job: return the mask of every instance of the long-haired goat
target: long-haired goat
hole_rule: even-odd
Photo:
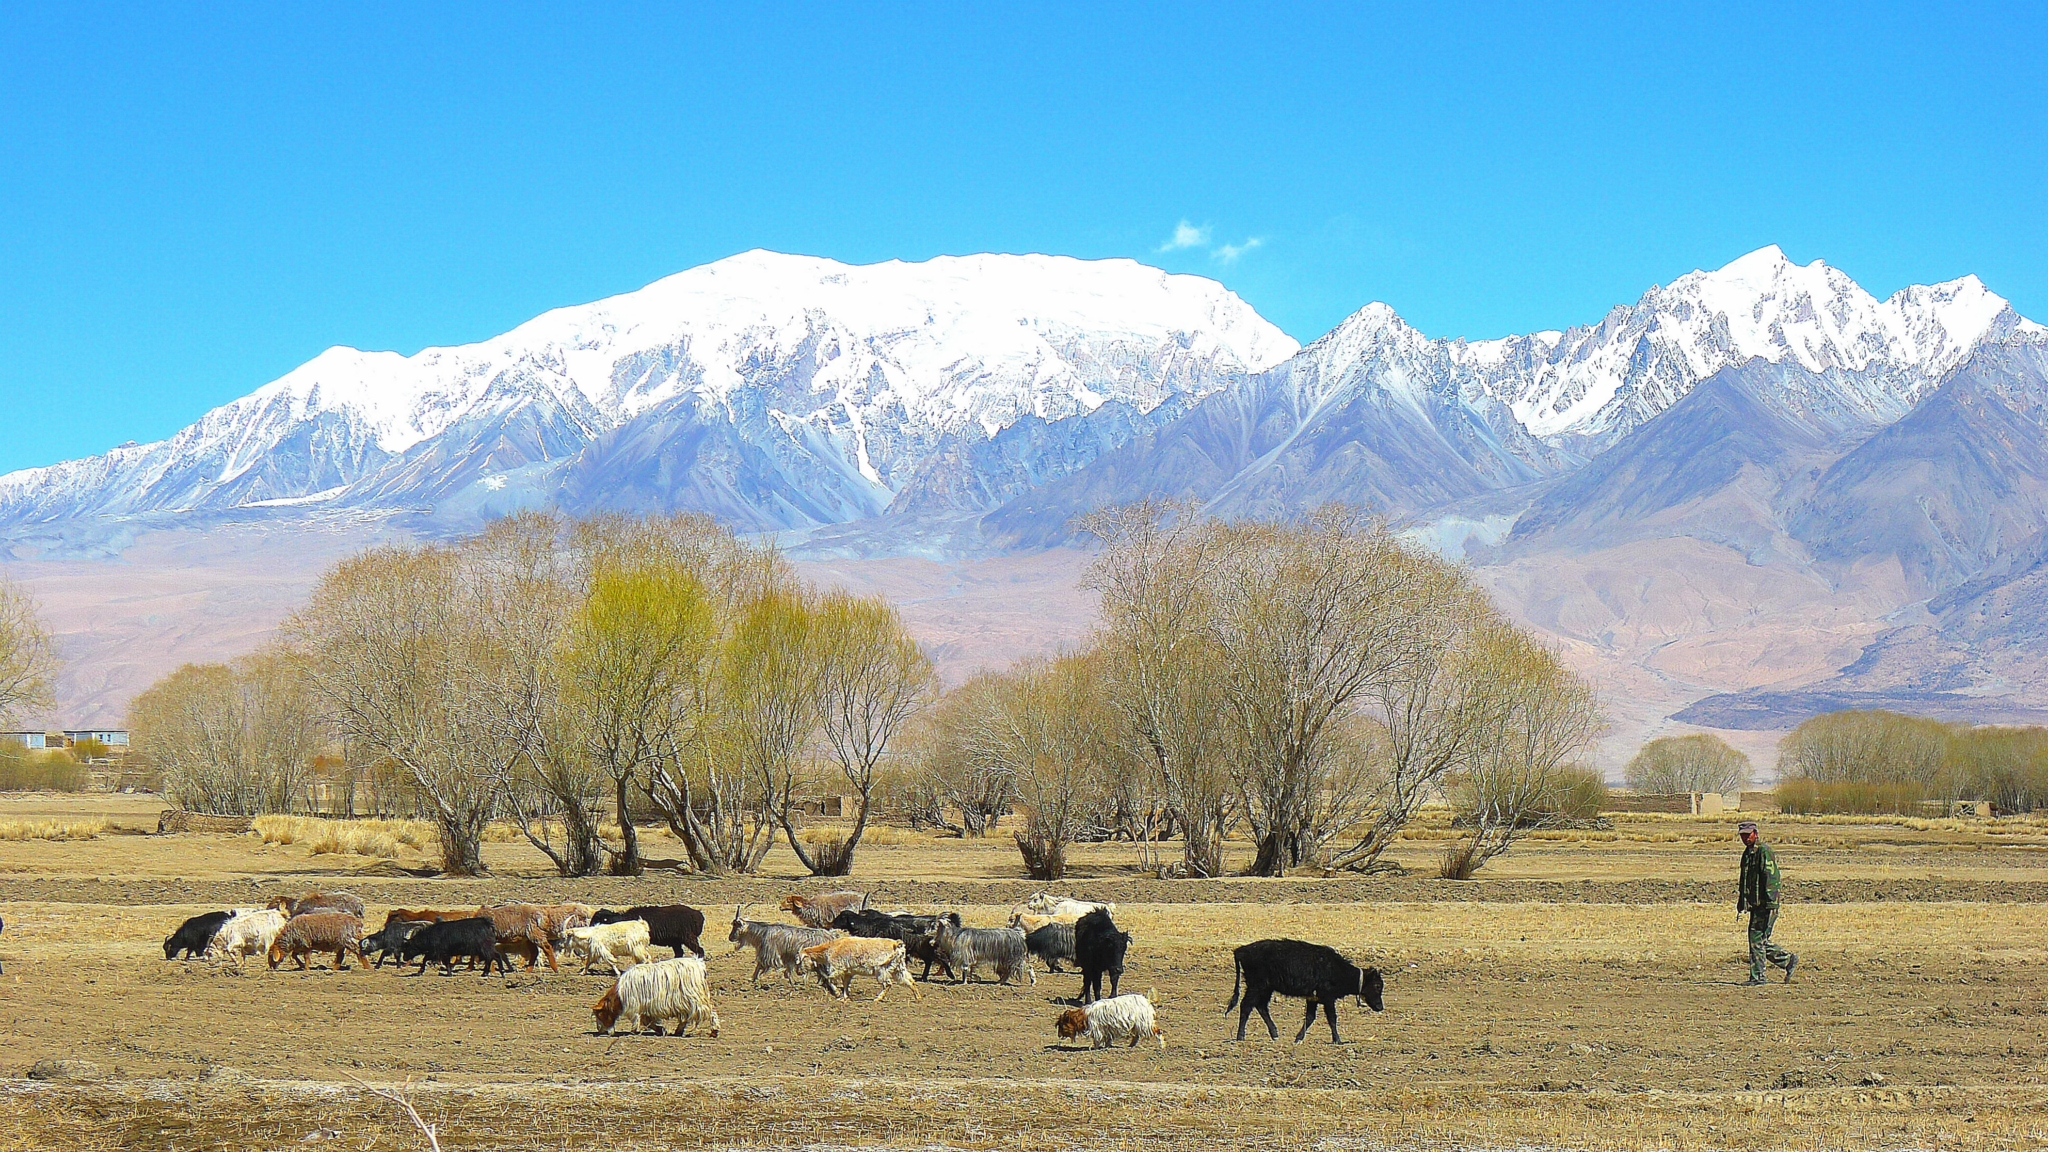
[[[1127,994],[1096,1001],[1084,1007],[1068,1009],[1057,1017],[1056,1026],[1062,1042],[1085,1036],[1095,1048],[1109,1047],[1123,1041],[1133,1048],[1144,1039],[1156,1038],[1161,1049],[1165,1047],[1163,1030],[1158,1027],[1154,1006],[1147,995]]]
[[[335,892],[324,892],[315,890],[296,898],[281,896],[272,899],[270,906],[286,913],[289,918],[314,912],[334,912],[351,914],[360,919],[365,915],[366,908],[362,899],[353,893],[343,891]]]
[[[673,959],[637,965],[623,973],[592,1009],[599,1033],[616,1033],[618,1023],[629,1022],[634,1031],[647,1026],[660,1036],[662,1020],[676,1020],[674,1035],[681,1037],[689,1027],[709,1024],[708,1036],[719,1036],[719,1019],[709,995],[705,962],[691,955]]]
[[[772,969],[780,969],[793,987],[799,960],[804,949],[844,938],[845,933],[833,928],[807,927],[747,920],[742,917],[747,905],[737,907],[729,936],[735,952],[750,947],[754,949],[756,963],[751,982],[757,986],[760,976]]]
[[[1113,916],[1115,908],[1113,903],[1092,902],[1057,896],[1047,892],[1040,892],[1027,899],[1013,914],[1029,913],[1047,917],[1055,921],[1073,923],[1089,912],[1099,909]]]
[[[362,952],[363,923],[359,917],[345,913],[321,911],[293,917],[276,936],[267,952],[268,965],[274,972],[287,957],[296,960],[298,969],[307,971],[309,955],[333,953],[335,970],[346,971],[345,956],[352,951],[362,966],[369,966]]]
[[[949,921],[940,921],[934,933],[934,941],[954,973],[956,984],[972,979],[977,968],[986,965],[994,969],[1000,983],[1008,984],[1020,969],[1035,986],[1036,976],[1024,932],[1017,928],[962,928]]]
[[[636,964],[651,963],[656,959],[651,950],[648,925],[643,921],[634,920],[603,925],[587,925],[567,929],[565,950],[571,958],[580,957],[584,963],[583,972],[588,974],[592,972],[596,963],[601,960],[609,965],[616,976]]]
[[[792,894],[786,897],[781,904],[782,910],[793,913],[802,925],[812,928],[829,928],[840,912],[867,909],[869,896],[863,892],[839,891],[811,896]]]
[[[287,922],[286,914],[273,908],[240,911],[217,931],[207,949],[207,955],[210,960],[229,959],[239,968],[246,957],[267,954],[275,939]]]
[[[1050,972],[1061,973],[1061,961],[1072,963],[1076,961],[1075,940],[1075,929],[1073,925],[1056,922],[1051,922],[1029,931],[1026,937],[1026,945],[1031,954],[1045,964]]]
[[[880,986],[875,1001],[883,999],[889,986],[899,985],[910,988],[914,998],[922,998],[909,972],[905,944],[900,940],[848,937],[802,949],[798,963],[798,973],[815,972],[823,986],[837,999],[847,999],[853,977],[860,974],[870,974]]]

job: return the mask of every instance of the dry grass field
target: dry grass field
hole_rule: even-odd
[[[1130,845],[1087,846],[1065,891],[1113,900],[1134,941],[1124,990],[1156,992],[1167,1050],[1060,1049],[1051,1022],[1079,976],[1040,972],[1035,987],[923,985],[922,996],[834,1003],[815,987],[747,986],[751,963],[723,941],[734,907],[809,887],[779,852],[759,880],[560,880],[522,843],[492,842],[489,880],[421,880],[399,870],[424,861],[396,828],[362,855],[337,836],[151,836],[158,805],[149,798],[1,797],[0,823],[101,826],[90,839],[0,839],[0,1021],[10,1040],[0,1058],[0,1148],[426,1148],[425,1139],[372,1087],[403,1086],[446,1148],[896,1148],[2038,1148],[2048,1143],[2048,823],[1771,820],[1791,898],[1778,935],[1803,958],[1798,983],[1745,990],[1741,925],[1732,911],[1732,821],[1618,816],[1615,829],[1532,840],[1472,883],[1427,878],[1447,830],[1427,820],[1400,851],[1409,877],[1161,882],[1139,874]],[[341,882],[382,908],[566,895],[602,904],[680,900],[705,908],[720,1037],[595,1036],[589,1011],[608,981],[567,972],[493,977],[231,970],[162,959],[160,942],[187,915]],[[1385,1014],[1344,1008],[1340,1046],[1323,1030],[1293,1045],[1299,1002],[1275,1002],[1283,1038],[1232,1041],[1230,948],[1267,935],[1323,940],[1388,972]],[[863,851],[854,881],[884,906],[960,908],[971,924],[996,924],[1031,890],[1006,839],[964,843],[899,832]],[[69,1077],[28,1079],[34,1064],[72,1060]]]

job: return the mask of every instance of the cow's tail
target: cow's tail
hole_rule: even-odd
[[[1222,1011],[1226,1014],[1235,1008],[1239,1002],[1242,979],[1242,961],[1241,957],[1234,956],[1234,979],[1232,996]]]

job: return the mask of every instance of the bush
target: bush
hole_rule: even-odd
[[[1857,815],[1914,815],[1926,792],[1918,783],[1895,783],[1848,781],[1823,782],[1800,778],[1782,781],[1775,791],[1781,811],[1791,814],[1814,815],[1834,814]]]
[[[79,792],[85,790],[89,777],[85,768],[63,751],[38,752],[27,750],[16,742],[0,748],[0,791],[38,791]]]
[[[1560,772],[1548,805],[1553,820],[1570,821],[1594,820],[1607,805],[1608,787],[1602,774],[1591,769],[1571,769]]]

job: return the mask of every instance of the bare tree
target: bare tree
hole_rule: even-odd
[[[1592,687],[1565,668],[1552,652],[1519,631],[1503,624],[1489,629],[1476,643],[1477,681],[1494,699],[1484,711],[1486,721],[1456,788],[1466,835],[1447,848],[1440,872],[1448,879],[1469,879],[1482,865],[1506,852],[1526,829],[1543,826],[1557,811],[1560,791],[1572,783],[1576,762],[1602,730],[1603,723]]]
[[[1082,827],[1107,774],[1110,746],[1101,728],[1105,720],[1092,659],[1072,655],[1052,662],[1029,662],[990,682],[976,697],[960,733],[973,759],[1000,767],[1014,787],[1025,825],[1013,835],[1032,879],[1055,880],[1066,875],[1066,851]]]
[[[159,680],[131,702],[128,714],[134,753],[138,760],[160,775],[162,790],[189,810],[214,814],[253,815],[264,811],[264,781],[246,753],[246,733],[240,692],[232,670],[223,664],[196,665],[187,664]]]
[[[1402,547],[1383,529],[1342,510],[1324,509],[1297,527],[1245,522],[1226,526],[1217,542],[1227,564],[1217,599],[1218,644],[1227,657],[1224,698],[1245,746],[1237,792],[1257,843],[1251,874],[1273,876],[1302,865],[1317,864],[1329,840],[1356,822],[1368,801],[1369,773],[1348,773],[1342,780],[1322,774],[1327,767],[1359,765],[1355,750],[1323,747],[1355,729],[1350,724],[1369,689],[1399,665],[1409,647]]]
[[[781,827],[800,860],[814,873],[817,869],[797,838],[794,821],[814,736],[821,722],[821,686],[815,613],[803,597],[787,593],[767,595],[749,604],[720,652],[716,694],[719,748],[736,771],[753,777],[761,808],[756,824],[767,831],[754,848],[752,831],[744,858],[735,856],[735,871],[755,872],[772,841],[772,828]]]
[[[232,671],[242,729],[242,755],[251,773],[262,781],[264,811],[284,812],[314,806],[314,762],[331,737],[318,702],[312,695],[302,656],[273,645],[235,662]]]
[[[808,854],[786,823],[791,848],[814,875],[848,875],[855,853],[871,817],[879,765],[900,732],[931,694],[937,679],[929,661],[904,628],[898,614],[883,600],[836,595],[828,597],[816,608],[812,651],[817,662],[819,706],[825,744],[855,794],[857,805],[853,827],[844,841],[824,843]]]
[[[0,722],[16,720],[25,711],[50,705],[50,688],[59,666],[54,644],[41,618],[36,602],[26,590],[9,581],[0,578]]]
[[[1664,737],[1648,742],[1626,766],[1623,776],[1629,788],[1638,792],[1662,795],[1699,792],[1724,793],[1747,786],[1752,771],[1748,757],[1719,737],[1707,732],[1682,736]]]
[[[980,738],[989,712],[1001,706],[1001,696],[1008,690],[1002,673],[981,671],[947,693],[930,709],[916,729],[914,758],[919,786],[931,793],[934,824],[947,805],[961,814],[960,834],[964,837],[980,838],[999,824],[1001,815],[1010,812],[1015,793],[1014,766],[1004,757],[992,755],[987,742]]]
[[[1405,589],[1400,601],[1403,626],[1388,633],[1398,657],[1369,682],[1364,696],[1366,711],[1383,729],[1385,755],[1374,775],[1357,842],[1333,856],[1331,867],[1360,871],[1399,870],[1383,857],[1423,804],[1437,795],[1444,776],[1468,765],[1486,734],[1498,694],[1486,690],[1487,669],[1479,642],[1502,622],[1464,572],[1432,556],[1409,553],[1396,561]]]
[[[291,646],[307,656],[307,676],[340,732],[401,767],[412,780],[440,834],[443,871],[457,875],[483,875],[482,836],[495,810],[505,765],[519,750],[504,744],[502,726],[478,709],[472,691],[476,666],[500,657],[477,633],[462,578],[461,558],[450,549],[385,547],[363,553],[328,570],[307,607],[284,627]]]
[[[1081,525],[1104,542],[1104,549],[1090,569],[1088,584],[1100,591],[1103,631],[1098,639],[1104,696],[1121,718],[1124,738],[1149,771],[1125,777],[1127,787],[1159,794],[1183,836],[1182,875],[1212,877],[1222,872],[1224,843],[1235,819],[1233,765],[1243,757],[1239,729],[1229,722],[1225,684],[1229,666],[1217,631],[1219,582],[1226,569],[1221,531],[1197,518],[1191,507],[1152,503],[1097,513]]]
[[[591,760],[583,733],[585,718],[564,697],[562,652],[575,606],[583,596],[582,579],[567,548],[566,522],[554,514],[529,512],[503,518],[458,547],[462,618],[477,657],[465,667],[463,688],[480,720],[492,733],[490,758],[505,812],[512,817],[529,843],[549,858],[562,876],[596,874],[605,859],[598,823],[609,777]]]

